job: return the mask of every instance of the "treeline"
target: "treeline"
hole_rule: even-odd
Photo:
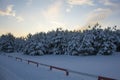
[[[113,52],[120,51],[120,30],[117,30],[116,27],[112,28],[109,27],[105,29],[101,29],[101,26],[97,24],[91,29],[85,30],[83,32],[79,31],[73,31],[63,30],[60,28],[57,29],[49,32],[47,33],[42,32],[34,34],[35,35],[29,34],[28,34],[26,38],[21,38],[23,37],[17,38],[15,37],[10,33],[0,36],[0,51],[3,52],[8,52],[6,53],[15,52],[23,52],[24,54],[31,55],[44,55],[48,54],[63,55],[99,55],[111,55]]]

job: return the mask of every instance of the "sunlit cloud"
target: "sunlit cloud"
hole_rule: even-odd
[[[61,9],[62,2],[60,1],[58,1],[54,3],[49,6],[48,7],[47,9],[42,12],[43,16],[48,20],[52,20],[57,19],[60,15],[61,11],[60,13]]]
[[[15,11],[12,10],[13,6],[14,5],[10,5],[5,9],[7,10],[0,10],[0,15],[3,16],[15,16],[15,14],[16,16]]]
[[[68,3],[71,5],[88,5],[93,6],[94,4],[93,5],[93,0],[68,0]]]
[[[119,7],[120,9],[120,2],[119,2],[116,0],[99,0],[100,3],[112,9],[114,11],[112,12],[119,11],[120,13]]]
[[[99,0],[99,2],[107,6],[116,6],[116,4],[112,2],[110,1],[112,0]]]
[[[46,10],[42,11],[42,13],[46,21],[46,23],[50,25],[51,27],[49,28],[53,29],[57,29],[55,28],[62,26],[64,28],[63,24],[59,21],[61,17],[61,11],[62,5],[62,1],[58,0],[49,6],[48,7]]]
[[[13,5],[8,5],[6,9],[7,10],[0,10],[0,16],[10,16],[15,17],[18,22],[20,22],[24,20],[21,16],[17,16],[14,10],[13,9]]]
[[[69,8],[66,9],[66,12],[71,12],[71,9],[75,6],[83,6],[84,5],[93,6],[94,4],[93,0],[67,0],[68,5],[69,3]]]
[[[112,10],[108,8],[103,8],[105,9],[101,8],[98,8],[94,10],[88,15],[87,22],[87,24],[92,25],[97,24],[95,23],[100,22],[108,17],[112,12]]]

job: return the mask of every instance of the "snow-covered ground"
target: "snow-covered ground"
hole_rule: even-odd
[[[59,67],[64,68],[70,70],[87,73],[99,76],[103,76],[113,78],[120,80],[120,53],[117,53],[117,56],[116,54],[111,56],[76,56],[58,55],[52,55],[36,56],[32,56],[24,55],[20,53],[9,53],[11,54],[6,54],[16,57],[20,57],[20,58],[32,60],[37,62],[42,63]],[[24,62],[16,61],[15,58],[10,58],[6,56],[2,55],[0,55],[0,80],[96,80],[98,79],[94,77],[90,77],[76,74],[72,73],[68,76],[65,75],[65,72],[56,70],[50,71],[48,67],[40,66],[38,68],[34,65],[28,65],[27,62]]]

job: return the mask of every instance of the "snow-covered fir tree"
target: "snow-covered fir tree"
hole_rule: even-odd
[[[14,51],[19,52],[23,52],[25,44],[25,39],[21,37],[19,38],[15,38],[14,42],[15,46],[14,47]]]
[[[41,32],[33,35],[32,34],[28,34],[26,38],[15,38],[11,33],[4,35],[0,36],[0,51],[7,52],[12,52],[16,51],[19,52],[23,52],[24,54],[31,55],[44,55],[48,54],[61,55],[97,55],[110,55],[114,52],[116,51],[120,51],[120,30],[115,28],[117,27],[116,26],[112,28],[109,27],[103,30],[99,24],[96,24],[96,25],[92,27],[87,30],[82,31],[84,32],[78,31],[73,31],[63,30],[60,28],[59,28],[55,30],[50,31],[46,33]]]
[[[72,33],[74,34],[72,35],[70,41],[68,42],[67,53],[70,55],[80,55],[80,53],[78,49],[80,48],[82,37],[81,33],[77,32],[76,33]]]
[[[117,39],[116,43],[115,43],[117,47],[117,51],[119,51],[120,53],[120,30],[117,30],[113,32],[117,35],[114,36],[118,38]]]
[[[111,35],[112,32],[113,31],[108,28],[104,30],[100,28],[100,25],[96,25],[98,26],[93,27],[92,31],[95,37],[94,36],[94,41],[93,46],[95,50],[95,53],[103,55],[108,55],[112,54],[115,50],[116,49],[116,45],[114,44],[114,40],[115,36],[113,39],[113,35]]]
[[[44,35],[43,33],[38,33],[40,34],[35,34],[33,37],[30,33],[28,36],[28,40],[27,38],[24,50],[24,54],[33,55],[42,55],[46,53],[45,47],[45,43],[44,40],[45,42],[44,38],[45,39],[44,37],[43,39]]]
[[[94,41],[92,40],[94,40],[94,36],[92,32],[90,30],[86,30],[83,35],[83,36],[80,47],[78,49],[82,56],[83,55],[95,55],[94,50],[95,50],[93,46]]]
[[[49,52],[52,54],[60,54],[58,55],[63,54],[64,54],[66,49],[65,50],[66,46],[66,40],[64,36],[65,36],[65,35],[61,28],[59,28],[55,31],[54,32],[51,36],[48,37],[52,39],[49,39],[49,50],[50,48]]]
[[[7,53],[11,52],[14,52],[14,42],[15,38],[11,33],[7,33],[9,34],[3,35],[0,37],[0,50],[4,52],[9,52]]]

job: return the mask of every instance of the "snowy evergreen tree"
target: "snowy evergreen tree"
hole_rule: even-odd
[[[64,35],[65,35],[64,32],[62,32],[61,28],[59,28],[55,31],[54,31],[52,35],[48,37],[52,39],[49,39],[49,45],[48,45],[50,50],[48,51],[52,54],[64,54],[65,53],[66,41]]]
[[[102,42],[104,43],[102,44],[98,53],[98,54],[107,55],[111,55],[114,51],[115,53],[116,47],[116,45],[109,41],[104,41],[106,42]]]
[[[3,35],[1,36],[0,41],[0,50],[4,52],[9,52],[7,53],[11,52],[14,52],[14,42],[15,38],[11,33],[7,33],[9,34]]]
[[[79,48],[79,53],[80,51],[81,55],[96,55],[96,53],[94,53],[94,49],[95,50],[93,46],[93,41],[94,43],[93,39],[94,41],[94,36],[92,32],[88,30],[89,31],[85,31],[83,35],[84,35],[82,39],[81,44]]]
[[[116,30],[115,32],[116,36],[114,36],[118,38],[117,39],[116,43],[115,43],[117,47],[117,51],[120,52],[120,30]]]
[[[31,42],[27,44],[24,50],[24,54],[31,55],[43,55],[44,54],[43,49],[44,48],[41,43]]]
[[[118,51],[120,51],[120,30],[118,30],[117,31],[116,26],[112,28],[109,27],[103,30],[99,24],[97,24],[93,27],[89,27],[89,29],[87,30],[82,31],[84,32],[78,31],[73,31],[63,30],[60,28],[57,29],[46,33],[41,32],[33,35],[32,34],[28,34],[26,38],[15,38],[11,33],[4,35],[3,34],[0,38],[0,51],[7,52],[15,52],[13,51],[19,52],[23,52],[24,54],[31,55],[44,55],[48,54],[63,55],[98,55],[96,54],[105,55],[110,55],[117,50]]]
[[[31,55],[41,55],[45,54],[45,48],[44,41],[46,41],[42,39],[44,38],[40,38],[44,35],[42,33],[38,33],[32,36],[31,34],[29,34],[27,39],[26,42],[24,52],[24,54]],[[41,37],[41,35],[42,35],[42,36]]]
[[[23,52],[25,45],[25,39],[21,37],[19,38],[15,38],[14,42],[15,46],[14,47],[14,51],[19,52]]]
[[[114,43],[114,39],[112,34],[111,36],[112,30],[110,28],[104,29],[106,30],[100,29],[99,25],[97,26],[95,26],[92,31],[93,31],[93,33],[95,36],[93,46],[95,50],[95,53],[103,55],[109,55],[113,53],[116,49],[116,45]]]
[[[81,37],[81,33],[77,32],[75,33],[73,33],[73,34],[69,42],[68,41],[68,46],[67,50],[69,55],[80,55],[81,54],[78,49],[80,48],[82,36]]]

